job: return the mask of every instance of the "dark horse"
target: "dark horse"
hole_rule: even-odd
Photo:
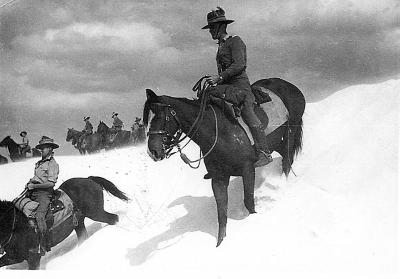
[[[9,150],[10,159],[15,162],[26,158],[22,154],[20,145],[13,140],[10,136],[6,136],[0,143],[0,147],[5,147]],[[31,148],[32,157],[39,157],[41,156],[41,152],[35,148]]]
[[[104,211],[104,201],[103,190],[105,190],[121,200],[128,201],[128,197],[122,192],[111,182],[101,177],[91,177],[86,178],[71,178],[62,183],[60,187],[71,199],[75,210],[79,211],[76,228],[72,222],[66,225],[60,224],[61,229],[57,230],[57,236],[53,230],[52,240],[54,246],[64,240],[75,229],[80,244],[83,241],[88,237],[84,222],[85,216],[95,221],[107,223],[111,225],[117,223],[119,219],[118,215]],[[36,235],[29,226],[27,218],[24,214],[15,208],[12,202],[6,201],[0,201],[0,249],[4,249],[6,253],[0,260],[0,267],[17,263],[27,260],[30,269],[38,269],[40,265],[40,254],[30,253],[29,250],[34,244]]]
[[[132,144],[136,145],[141,143],[145,142],[146,138],[146,129],[144,125],[139,125],[139,127],[132,126],[131,139]]]
[[[97,133],[92,133],[94,134],[86,135],[80,143],[79,140],[83,133],[84,132],[76,130],[72,128],[68,128],[67,133],[66,142],[72,141],[71,142],[77,150],[78,149],[79,153],[83,155],[87,153],[93,153],[98,151],[103,148],[104,148],[101,135]]]
[[[131,142],[131,131],[121,130],[115,135],[114,134],[111,128],[110,128],[102,121],[101,120],[97,128],[97,133],[101,136],[103,144],[104,144],[107,149],[111,149],[119,147],[128,146]]]
[[[0,156],[0,165],[3,164],[7,164],[8,163],[8,159],[5,157],[1,155]]]
[[[152,90],[147,89],[147,100],[145,104],[143,115],[144,123],[148,125],[150,109],[154,114],[150,124],[148,142],[149,155],[156,161],[168,158],[173,147],[179,144],[182,131],[199,146],[204,156],[205,167],[212,178],[212,187],[217,205],[219,228],[217,246],[219,246],[226,235],[227,213],[228,194],[227,189],[229,182],[230,176],[242,176],[244,188],[244,204],[250,213],[255,213],[254,195],[255,173],[254,163],[256,159],[255,151],[244,129],[234,117],[226,115],[221,108],[214,105],[205,107],[197,100],[190,100],[183,98],[176,98],[168,96],[157,96]],[[251,86],[257,85],[269,89],[281,98],[289,113],[288,120],[282,125],[266,136],[271,150],[279,152],[282,157],[282,170],[288,176],[295,155],[302,149],[302,117],[305,107],[305,98],[299,89],[290,83],[278,78],[271,78],[258,81]],[[181,154],[182,159],[186,162],[187,158]]]

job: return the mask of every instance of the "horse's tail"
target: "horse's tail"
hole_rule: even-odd
[[[114,196],[120,199],[125,201],[129,201],[129,199],[126,195],[126,194],[119,190],[113,183],[106,179],[101,177],[95,176],[90,176],[87,178],[93,181],[102,186],[102,188]]]
[[[287,129],[285,133],[283,138],[284,154],[282,161],[282,170],[288,177],[294,159],[302,149],[303,123],[302,117],[295,119],[289,119],[287,123]]]

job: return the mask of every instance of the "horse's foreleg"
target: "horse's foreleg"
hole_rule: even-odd
[[[226,235],[227,216],[228,198],[228,194],[227,189],[229,182],[229,177],[222,178],[212,178],[212,187],[217,206],[218,220],[219,225],[218,238],[216,248],[220,245]]]
[[[244,189],[244,202],[245,206],[249,212],[251,214],[256,213],[255,209],[254,194],[255,174],[255,169],[253,165],[253,163],[249,163],[248,166],[244,167],[242,176]]]
[[[28,255],[28,259],[27,259],[29,270],[35,270],[39,269],[40,265],[40,261],[41,257],[40,254],[34,253],[29,252]]]

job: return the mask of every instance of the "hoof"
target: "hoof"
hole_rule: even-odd
[[[223,238],[219,239],[218,239],[216,247],[219,247],[220,243],[221,244],[223,240]]]
[[[226,227],[224,226],[225,227],[220,227],[219,230],[218,235],[218,239],[216,247],[217,247],[221,244],[223,240],[226,235]]]

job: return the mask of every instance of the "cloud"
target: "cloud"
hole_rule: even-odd
[[[47,29],[41,34],[34,34],[27,36],[20,36],[15,39],[15,46],[21,50],[30,51],[45,54],[49,53],[53,54],[69,52],[96,51],[116,51],[125,53],[150,51],[159,48],[168,43],[168,37],[162,30],[143,23],[130,22],[128,23],[116,23],[112,24],[98,23],[75,23],[60,29]]]

